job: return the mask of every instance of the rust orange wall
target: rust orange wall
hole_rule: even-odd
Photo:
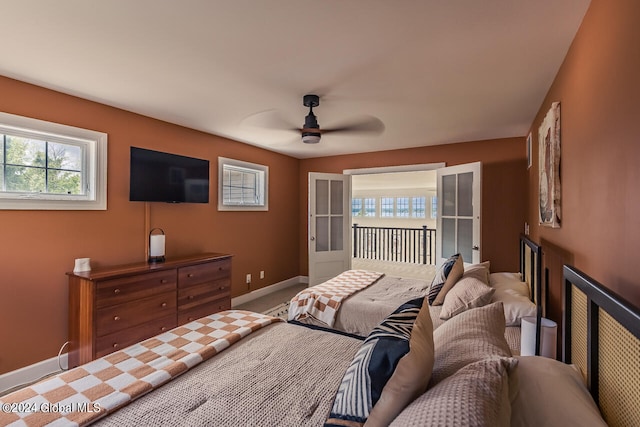
[[[562,228],[554,229],[538,226],[537,201],[539,191],[537,154],[528,177],[529,196],[528,213],[533,238],[546,244],[580,269],[636,305],[640,307],[640,282],[636,263],[640,258],[640,57],[638,50],[640,43],[640,3],[636,0],[592,0],[581,26],[559,72],[542,105],[532,126],[535,154],[538,147],[537,139],[538,128],[551,103],[557,101],[561,102],[561,142]],[[552,311],[559,315],[561,268],[556,268],[551,272]],[[550,259],[549,265],[558,264]]]
[[[418,164],[444,162],[449,166],[479,161],[482,163],[482,231],[483,259],[491,261],[492,271],[519,271],[518,236],[524,229],[524,223],[526,216],[526,162],[525,137],[471,142],[351,155],[345,155],[302,160],[300,167],[300,259],[299,263],[303,274],[308,274],[307,222],[308,214],[307,200],[309,172],[341,173],[346,169],[351,169]]]
[[[67,337],[67,283],[65,272],[73,269],[74,258],[91,257],[93,267],[144,261],[147,238],[145,231],[145,203],[128,201],[129,181],[129,146],[136,146],[207,159],[211,162],[210,204],[174,204],[150,203],[150,226],[163,228],[167,236],[166,251],[168,257],[207,251],[233,254],[232,295],[237,296],[249,290],[244,282],[245,273],[253,273],[252,290],[299,275],[298,256],[298,160],[258,148],[142,116],[6,78],[0,77],[0,111],[104,132],[108,133],[108,211],[0,211],[0,354],[0,374],[55,356]],[[218,155],[268,165],[270,173],[270,208],[268,212],[217,212],[217,159]],[[259,270],[266,270],[266,279],[259,280]]]

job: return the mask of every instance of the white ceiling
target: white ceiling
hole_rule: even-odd
[[[273,0],[265,1],[223,0],[1,0],[2,32],[0,39],[0,74],[177,124],[302,158],[526,135],[589,5],[589,0]],[[382,134],[368,137],[327,133],[317,145],[304,145],[293,131],[264,129],[265,119],[278,116],[285,127],[302,126],[307,110],[302,104],[302,95],[313,92],[321,96],[320,106],[315,109],[321,127],[330,128],[367,114],[379,118],[386,128]]]

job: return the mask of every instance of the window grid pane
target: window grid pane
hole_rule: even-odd
[[[83,158],[84,150],[83,146],[50,141],[6,134],[1,134],[2,144],[2,168],[0,168],[0,191],[9,192],[72,195],[84,195],[83,174]]]
[[[362,214],[362,199],[357,198],[353,198],[352,201],[352,216],[356,217],[357,216],[361,216]]]
[[[260,184],[259,171],[252,171],[247,169],[237,168],[225,165],[223,173],[224,180],[223,185],[223,198],[225,204],[240,205],[256,205],[260,203],[259,182]]]
[[[384,197],[382,198],[381,199],[381,217],[393,217],[394,215],[394,198],[392,197]]]
[[[376,199],[374,198],[367,198],[364,200],[365,212],[365,216],[368,217],[375,217],[376,215]]]
[[[424,197],[413,197],[412,200],[412,217],[417,218],[425,218],[426,204],[426,198]]]
[[[399,217],[409,217],[409,198],[407,197],[400,197],[396,199],[396,216]]]

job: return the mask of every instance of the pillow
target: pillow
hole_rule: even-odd
[[[519,272],[515,273],[507,272],[499,272],[497,273],[490,273],[490,285],[493,286],[498,283],[509,281],[514,281],[521,282],[523,278]]]
[[[346,371],[336,394],[330,414],[324,426],[359,426],[365,423],[372,426],[387,425],[415,398],[426,390],[431,374],[434,358],[433,330],[428,306],[422,297],[410,301],[402,305],[373,330],[364,341]]]
[[[455,316],[433,331],[433,335],[435,350],[435,360],[430,383],[430,387],[436,384],[468,364],[491,357],[511,357],[511,352],[504,335],[505,331],[504,309],[502,303],[492,303],[483,307],[471,309]]]
[[[469,309],[484,306],[490,302],[492,297],[496,290],[486,284],[481,280],[473,276],[466,277],[465,274],[450,291],[446,294],[442,308],[440,312],[440,319],[447,320]]]
[[[462,256],[459,254],[455,254],[442,264],[436,271],[435,275],[428,292],[428,301],[430,305],[441,305],[446,294],[461,277],[464,271],[464,266]]]
[[[607,426],[584,383],[581,375],[573,365],[568,365],[553,359],[537,356],[518,356],[518,365],[510,375],[510,389],[512,389],[512,405],[511,426],[546,426],[550,427],[583,426]]]
[[[490,285],[490,261],[486,261],[479,264],[472,264],[464,267],[464,272],[462,277],[474,277],[478,279],[483,281],[486,285]]]
[[[478,361],[467,365],[426,392],[409,405],[393,422],[390,426],[405,427],[442,426],[509,426],[511,414],[509,395],[509,371],[517,364],[517,360],[512,358],[495,358]]]
[[[522,317],[535,316],[537,310],[536,306],[530,299],[528,295],[528,286],[523,282],[506,282],[497,284],[494,288],[495,290],[491,302],[502,302],[504,307],[506,323],[506,326],[520,326]]]

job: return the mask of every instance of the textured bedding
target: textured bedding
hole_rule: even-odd
[[[335,318],[334,329],[360,336],[365,337],[387,316],[404,303],[415,298],[426,295],[429,288],[430,282],[418,279],[384,276],[373,284],[343,300]],[[507,326],[505,336],[514,356],[520,353],[520,326]],[[446,321],[440,318],[440,311],[443,306],[429,306],[434,330]],[[326,324],[311,317],[299,321],[303,323],[326,327]]]
[[[238,342],[228,349],[194,368],[167,384],[93,425],[100,426],[147,425],[164,426],[237,426],[238,420],[243,420],[243,426],[322,426],[331,408],[332,402],[345,370],[362,342],[356,339],[285,323],[277,323],[263,328]],[[247,408],[261,408],[257,410],[247,411]]]
[[[335,318],[333,328],[342,331],[365,337],[387,316],[404,303],[418,297],[424,296],[429,286],[429,282],[413,279],[384,276],[375,283],[343,300]],[[327,325],[313,318],[300,319],[301,323],[312,324],[326,327]]]

